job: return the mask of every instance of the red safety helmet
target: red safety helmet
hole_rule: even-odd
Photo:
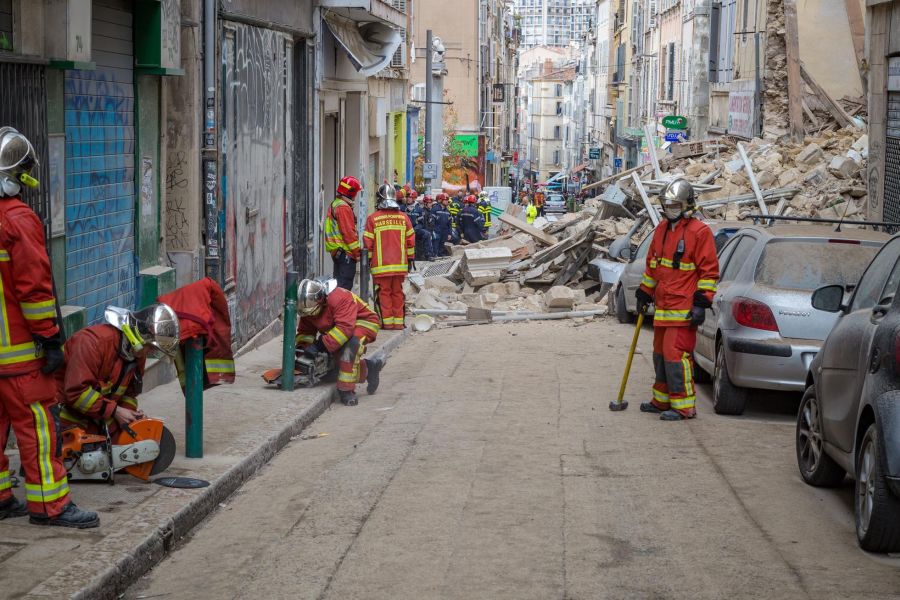
[[[413,190],[410,190],[408,194],[411,199],[416,200],[418,197],[418,193],[416,190],[412,189]]]
[[[435,202],[431,195],[427,194],[425,194],[423,199],[423,203],[428,204]]]
[[[362,185],[358,179],[352,176],[345,176],[340,181],[337,187],[336,193],[349,199],[353,200],[358,193],[358,192],[362,190]]]
[[[464,202],[467,204],[475,204],[477,203],[477,199],[475,195],[466,195]]]
[[[439,193],[437,196],[437,200],[440,202],[449,201],[449,196],[445,193]]]
[[[401,188],[397,190],[396,189],[395,198],[398,201],[405,202],[406,195],[405,192],[404,188]]]

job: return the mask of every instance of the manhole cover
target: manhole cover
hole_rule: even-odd
[[[187,477],[161,477],[153,480],[154,483],[168,487],[190,489],[197,489],[206,487],[210,485],[209,481]]]

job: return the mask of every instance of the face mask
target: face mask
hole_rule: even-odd
[[[16,196],[20,193],[21,185],[14,180],[6,176],[0,175],[0,195],[11,197]]]
[[[667,219],[671,221],[676,221],[681,217],[683,212],[680,206],[665,206],[664,209],[664,213]]]

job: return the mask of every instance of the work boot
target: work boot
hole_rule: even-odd
[[[658,414],[664,412],[657,407],[651,402],[643,402],[640,406],[640,411],[648,413],[654,413]]]
[[[660,419],[666,421],[680,421],[689,418],[694,418],[695,414],[688,417],[684,416],[683,414],[677,411],[671,409],[660,413]]]
[[[367,359],[367,393],[371,395],[375,394],[380,382],[380,373],[385,363],[384,359],[378,358]]]
[[[346,406],[357,406],[358,402],[355,392],[351,391],[339,391],[339,395],[341,403]]]
[[[32,524],[67,527],[81,529],[98,527],[100,524],[100,519],[96,512],[82,510],[78,508],[74,502],[70,502],[57,517],[51,518],[31,516],[30,521]]]
[[[14,497],[12,497],[0,504],[0,520],[8,518],[22,517],[27,515],[27,508],[25,504]]]

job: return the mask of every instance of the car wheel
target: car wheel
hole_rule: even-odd
[[[807,484],[820,487],[831,487],[840,484],[844,479],[845,471],[824,452],[824,441],[820,421],[820,410],[815,385],[811,385],[805,392],[799,409],[796,427],[796,454],[798,466],[803,479]]]
[[[857,534],[860,546],[865,550],[873,552],[893,552],[900,551],[900,500],[893,495],[889,489],[885,477],[881,457],[880,440],[874,423],[869,426],[864,436],[857,456],[855,514]]]
[[[614,298],[614,308],[616,317],[619,323],[625,324],[634,322],[634,316],[628,311],[625,297],[624,288],[623,286],[618,286]]]
[[[713,401],[714,409],[717,414],[730,415],[739,415],[743,413],[745,408],[747,393],[746,389],[733,385],[729,376],[725,359],[725,355],[721,342],[718,342],[716,352],[715,369],[713,381]]]

